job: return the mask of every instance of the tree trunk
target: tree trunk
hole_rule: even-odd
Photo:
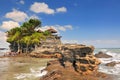
[[[20,53],[21,49],[20,51],[20,43],[18,41],[18,51],[16,52]]]
[[[37,45],[35,43],[35,52],[37,49]]]
[[[26,53],[28,53],[28,44],[26,47]]]

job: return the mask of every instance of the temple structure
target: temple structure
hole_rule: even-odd
[[[61,36],[58,36],[57,31],[55,29],[51,28],[50,28],[45,31],[49,31],[51,34],[51,36],[47,36],[46,40],[44,40],[40,43],[42,44],[40,45],[38,50],[40,51],[38,52],[47,52],[45,53],[49,52],[53,53],[51,52],[57,52],[59,44],[60,46],[61,44]],[[43,31],[39,29],[38,32],[42,32]]]

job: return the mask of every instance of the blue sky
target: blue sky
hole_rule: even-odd
[[[115,47],[120,47],[120,0],[1,0],[0,3],[0,37],[0,47],[5,47],[9,45],[5,42],[6,37],[4,32],[14,27],[19,26],[25,21],[31,18],[37,18],[41,20],[42,22],[42,26],[45,28],[52,27],[58,30],[60,35],[62,36],[62,41],[65,43],[77,43],[89,45],[93,45],[96,47],[106,47],[110,48]]]

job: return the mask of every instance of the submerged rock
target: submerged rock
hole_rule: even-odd
[[[95,54],[95,57],[100,58],[111,58],[112,56],[100,51],[100,52],[97,53],[99,54]]]
[[[105,65],[107,66],[114,67],[117,63],[114,61],[106,64]]]
[[[113,67],[117,65],[118,64],[120,64],[120,62],[117,62],[114,61],[110,62],[104,65],[108,66]]]

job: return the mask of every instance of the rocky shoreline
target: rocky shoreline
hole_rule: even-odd
[[[57,60],[53,60],[48,62],[47,65],[46,69],[44,69],[48,71],[48,73],[46,75],[39,79],[42,80],[113,80],[113,77],[104,73],[98,71],[99,65],[102,62],[96,57],[95,57],[94,53],[93,55],[94,48],[93,46],[79,45],[65,45],[61,46],[60,52],[56,52],[52,54],[45,54],[41,53],[33,52],[30,54],[29,55],[21,54],[13,56],[5,56],[8,57],[26,57],[24,56],[39,58],[57,58]],[[104,53],[99,53],[100,55],[98,56],[102,56],[103,54]]]
[[[60,63],[59,60],[54,60],[49,62],[48,63],[48,64],[45,70],[49,71],[48,72],[47,75],[46,75],[39,79],[42,80],[113,80],[113,77],[104,73],[100,72],[94,72],[90,74],[80,74],[76,71],[75,71],[73,67],[69,65],[71,64],[67,63],[67,66],[63,67]]]
[[[63,53],[61,55],[62,57],[57,60],[51,61],[50,60],[47,64],[47,66],[45,70],[49,71],[48,72],[47,75],[43,76],[43,77],[39,79],[42,80],[113,80],[113,77],[101,72],[98,72],[98,69],[100,62],[101,64],[100,60],[93,55],[94,47],[92,46],[84,46],[86,45],[82,46],[78,45],[79,46],[64,46],[63,49]]]

